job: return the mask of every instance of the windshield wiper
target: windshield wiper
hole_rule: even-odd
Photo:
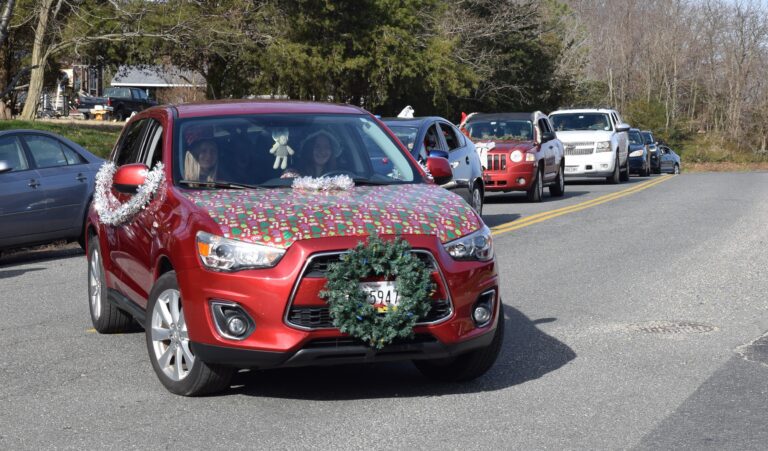
[[[177,183],[182,184],[189,186],[200,186],[217,188],[228,189],[261,189],[261,187],[259,186],[244,184],[240,184],[222,181],[205,181],[185,180],[181,180]]]
[[[408,183],[403,181],[399,180],[377,181],[366,178],[359,177],[357,178],[352,178],[356,186],[376,186]]]

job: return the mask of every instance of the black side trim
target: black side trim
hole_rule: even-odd
[[[310,342],[303,348],[293,353],[285,353],[231,348],[192,342],[190,343],[192,351],[201,360],[211,364],[217,364],[243,368],[256,368],[265,369],[279,367],[298,367],[320,365],[329,365],[391,361],[436,359],[453,357],[475,349],[489,346],[493,340],[495,328],[488,328],[487,333],[473,339],[452,345],[447,345],[435,340],[420,339],[413,342],[390,345],[380,350],[358,344],[347,344],[344,340],[340,340],[337,346],[319,345],[315,342]]]
[[[108,300],[115,305],[115,306],[131,315],[137,322],[143,326],[145,324],[146,314],[145,310],[128,298],[119,292],[113,289],[108,289]]]

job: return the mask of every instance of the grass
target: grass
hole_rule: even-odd
[[[105,123],[94,121],[72,120],[40,120],[34,121],[9,120],[0,122],[0,131],[18,129],[30,129],[46,131],[61,135],[73,141],[98,156],[105,158],[109,155],[123,127],[123,123]]]

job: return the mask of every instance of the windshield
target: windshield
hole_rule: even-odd
[[[465,125],[470,137],[476,139],[528,141],[533,140],[533,125],[531,121],[521,120],[478,120],[469,122]]]
[[[629,134],[629,138],[630,144],[637,145],[644,145],[645,143],[640,133],[641,132],[630,132]]]
[[[294,178],[304,176],[312,177],[346,175],[359,184],[390,184],[420,181],[419,175],[402,151],[383,129],[367,115],[261,114],[249,116],[223,116],[180,120],[175,130],[174,175],[177,184],[195,188],[210,187],[267,187],[290,186]],[[388,165],[376,164],[383,157],[387,157]]]
[[[612,129],[610,120],[607,114],[599,113],[563,113],[561,114],[554,114],[550,115],[550,119],[556,131],[571,131],[594,130],[600,130],[609,131]]]
[[[647,144],[654,144],[654,140],[652,134],[649,132],[643,132],[642,134],[644,139],[644,143]]]
[[[412,152],[414,148],[415,143],[418,133],[418,128],[410,126],[403,126],[391,125],[387,123],[388,126],[407,149]]]

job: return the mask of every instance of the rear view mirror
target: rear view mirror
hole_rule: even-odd
[[[13,169],[8,162],[4,160],[0,160],[0,173],[8,172],[12,170]]]
[[[619,132],[628,132],[630,128],[630,125],[622,123],[616,125],[616,131]]]
[[[453,174],[449,162],[446,158],[438,157],[429,157],[427,160],[427,168],[434,180],[436,184],[441,185],[448,183],[453,179]]]
[[[138,189],[138,187],[144,183],[148,172],[148,168],[146,165],[139,163],[130,164],[124,165],[117,169],[113,178],[113,186],[116,191],[127,194],[134,194]]]
[[[541,142],[543,143],[556,139],[556,135],[555,132],[543,132],[541,135]]]

